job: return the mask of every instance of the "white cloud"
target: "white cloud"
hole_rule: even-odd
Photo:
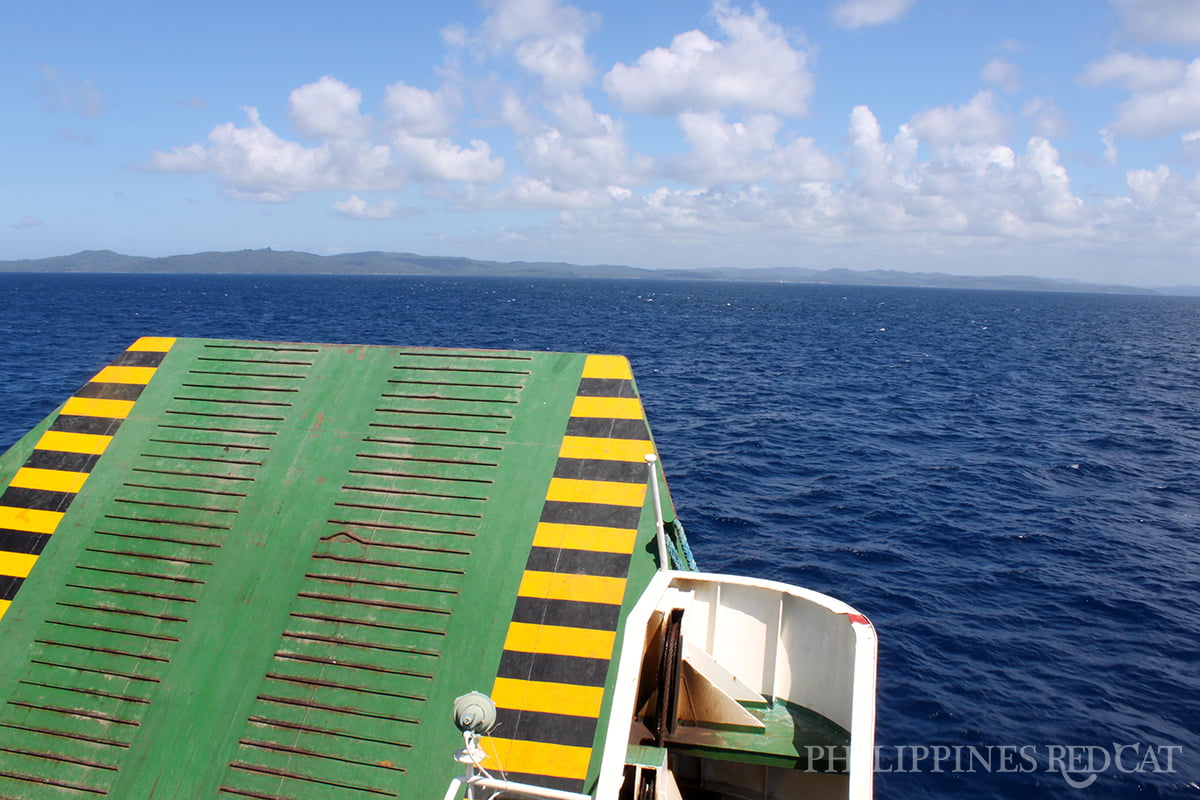
[[[1186,67],[1185,63],[1177,59],[1165,58],[1152,58],[1119,51],[1090,64],[1079,77],[1080,85],[1091,88],[1106,84],[1117,85],[1132,91],[1140,91],[1160,89],[1177,82],[1183,77]]]
[[[691,151],[673,160],[666,168],[668,176],[695,185],[708,185],[762,181],[781,182],[823,181],[838,178],[843,170],[836,161],[818,149],[811,138],[794,137],[782,147],[776,138],[783,124],[776,116],[768,114],[753,114],[742,122],[729,123],[721,112],[712,111],[701,113],[683,113],[678,118],[685,138],[691,146]]]
[[[1043,137],[1032,137],[1027,144],[1026,152],[1018,165],[1036,178],[1023,187],[1027,203],[1033,218],[1039,221],[1069,223],[1078,222],[1083,208],[1083,201],[1071,193],[1068,173],[1059,160],[1059,152]]]
[[[293,125],[301,134],[315,139],[360,138],[367,134],[370,122],[358,112],[362,97],[361,92],[330,76],[324,76],[316,82],[304,85],[292,91],[289,97],[289,118]]]
[[[1020,69],[1010,61],[1000,58],[995,58],[988,62],[984,67],[981,73],[981,77],[985,82],[995,86],[1004,92],[1014,92],[1020,90],[1022,83],[1022,78]]]
[[[450,99],[444,90],[429,90],[411,86],[400,80],[386,87],[384,105],[389,114],[389,122],[413,136],[443,136],[448,134],[454,123],[455,115]]]
[[[515,53],[518,63],[528,71],[541,77],[546,87],[552,90],[566,89],[582,85],[590,81],[594,73],[590,58],[585,50],[583,37],[576,34],[565,34],[552,37],[541,37],[523,42],[517,47]]]
[[[232,123],[219,124],[210,132],[207,144],[197,144],[154,153],[148,165],[151,170],[166,172],[212,172],[232,197],[268,202],[284,202],[303,192],[330,189],[356,189],[393,188],[403,184],[403,179],[391,165],[387,148],[363,142],[344,141],[337,144],[325,143],[314,148],[282,139],[262,123],[256,108],[245,107],[249,125],[240,128]]]
[[[1116,53],[1090,65],[1079,78],[1080,84],[1090,87],[1112,84],[1129,90],[1132,96],[1117,107],[1117,119],[1108,127],[1114,134],[1139,138],[1150,138],[1177,134],[1180,130],[1200,125],[1200,58],[1186,64],[1178,59],[1154,59],[1126,53]]]
[[[894,21],[903,15],[915,0],[841,0],[832,10],[833,19],[838,25],[848,28],[857,28],[882,24]]]
[[[1183,77],[1178,83],[1161,89],[1137,92],[1117,108],[1117,118],[1111,126],[1114,133],[1141,138],[1149,138],[1174,134],[1182,129],[1200,125],[1200,58],[1189,64]]]
[[[598,17],[556,0],[493,0],[487,4],[492,10],[482,26],[482,40],[493,52],[511,52],[524,69],[541,78],[546,87],[555,91],[583,85],[593,78],[594,68],[584,46],[586,36],[596,24]]]
[[[395,201],[389,198],[384,198],[374,204],[370,204],[355,194],[341,201],[335,202],[332,207],[336,214],[347,218],[361,220],[387,220],[404,218],[415,214],[414,210],[400,205]]]
[[[292,93],[291,120],[307,134],[326,139],[311,147],[284,139],[264,124],[256,108],[244,107],[250,124],[240,127],[231,122],[215,126],[205,142],[155,152],[146,166],[149,170],[174,173],[212,173],[231,197],[262,202],[285,202],[304,192],[335,190],[362,191],[402,189],[410,180],[424,181],[489,182],[500,179],[504,170],[504,160],[494,157],[487,143],[473,140],[468,147],[459,146],[446,137],[419,136],[396,129],[385,144],[365,136],[369,128],[364,117],[358,114],[359,93],[333,79],[323,80]]]
[[[1130,192],[1130,200],[1137,206],[1148,209],[1153,209],[1157,204],[1164,187],[1171,175],[1169,168],[1164,165],[1159,165],[1155,170],[1137,169],[1127,172],[1127,182]]]
[[[632,67],[618,62],[603,79],[604,89],[628,111],[659,114],[736,109],[798,115],[807,114],[807,104],[815,85],[808,67],[809,53],[794,46],[783,29],[769,19],[766,10],[756,5],[749,14],[718,0],[711,11],[722,36],[717,41],[697,29],[676,36],[668,48],[658,47],[644,53]]]
[[[895,189],[906,189],[912,186],[908,173],[915,161],[917,153],[917,141],[908,125],[902,125],[891,145],[882,141],[882,129],[873,113],[867,106],[857,106],[851,111],[847,137],[850,145],[849,160],[856,172],[851,183],[871,194],[894,194]]]
[[[499,191],[486,194],[468,194],[467,198],[456,206],[462,210],[494,209],[510,210],[514,209],[567,210],[602,209],[610,207],[619,199],[631,196],[631,190],[618,186],[565,189],[556,188],[550,181],[526,176],[516,176],[510,184]]]
[[[938,146],[981,143],[1002,141],[1007,135],[1009,124],[1008,117],[995,107],[994,98],[990,91],[980,91],[967,104],[957,107],[948,106],[925,110],[914,115],[910,123],[913,132],[922,140]]]
[[[557,190],[569,190],[617,184],[642,183],[649,166],[641,159],[632,164],[621,126],[606,115],[600,115],[606,122],[594,135],[567,135],[555,127],[547,127],[538,134],[520,143],[523,164],[532,178],[545,181]]]
[[[487,41],[497,47],[510,47],[522,41],[537,38],[587,33],[595,24],[598,17],[586,13],[574,6],[564,5],[558,0],[485,0],[484,6],[492,10],[484,23],[484,34]]]
[[[1193,0],[1111,0],[1121,15],[1124,30],[1134,38],[1142,41],[1163,42],[1186,45],[1200,44],[1200,4]]]
[[[392,140],[395,151],[407,164],[413,179],[430,182],[453,181],[472,183],[488,183],[498,181],[503,175],[505,166],[503,159],[494,156],[488,143],[481,140],[472,140],[469,147],[458,146],[448,138],[414,136],[404,133],[397,133]]]

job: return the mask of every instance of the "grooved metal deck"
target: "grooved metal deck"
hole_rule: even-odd
[[[502,723],[486,744],[491,765],[522,781],[581,791],[594,786],[622,620],[655,568],[643,456],[654,449],[626,361],[618,357],[530,352],[460,351],[154,338],[139,340],[0,460],[0,797],[343,798],[440,796],[460,768],[449,757],[461,741],[448,713],[453,697],[474,689],[494,694]]]

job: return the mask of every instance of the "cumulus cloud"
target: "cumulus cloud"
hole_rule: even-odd
[[[1110,83],[1130,89],[1132,96],[1117,107],[1117,119],[1109,127],[1114,134],[1139,138],[1150,138],[1175,134],[1182,130],[1200,125],[1200,57],[1186,65],[1173,59],[1147,59],[1126,54],[1116,54],[1089,67],[1080,79],[1086,87]]]
[[[855,171],[852,184],[861,188],[867,193],[893,195],[897,189],[907,189],[913,187],[909,172],[916,159],[918,143],[910,125],[902,125],[892,143],[884,143],[881,128],[873,112],[866,106],[857,106],[851,111],[847,135],[849,146],[849,160]]]
[[[268,202],[286,202],[302,192],[335,189],[384,189],[402,186],[405,179],[393,165],[387,148],[362,141],[327,142],[315,147],[308,147],[283,139],[263,123],[256,108],[244,107],[249,124],[241,128],[231,123],[220,124],[210,132],[207,144],[194,144],[154,153],[148,165],[149,169],[162,172],[195,173],[211,172],[224,186],[227,193],[236,198]]]
[[[355,194],[341,201],[335,202],[332,207],[335,213],[346,218],[360,220],[384,220],[399,219],[411,216],[416,212],[412,209],[404,207],[389,198],[383,198],[372,205]]]
[[[920,161],[917,135],[905,124],[888,140],[870,109],[860,105],[851,112],[843,163],[826,155],[821,168],[832,167],[825,175],[793,173],[788,181],[765,179],[763,164],[782,151],[778,121],[764,115],[733,124],[714,111],[681,118],[694,149],[690,156],[706,153],[710,160],[674,163],[676,181],[708,181],[688,186],[657,186],[641,192],[576,193],[551,227],[537,230],[543,241],[618,236],[624,242],[651,241],[702,257],[705,249],[718,249],[728,240],[744,241],[751,248],[778,247],[780,255],[823,242],[876,242],[894,256],[907,240],[926,256],[937,247],[968,247],[970,242],[1062,240],[1092,229],[1083,201],[1075,196],[1057,150],[1044,138],[1032,136],[1021,153],[1001,144],[982,143],[944,148],[935,159]],[[544,185],[523,187],[549,202],[565,201]]]
[[[489,10],[489,14],[483,25],[486,41],[498,47],[511,47],[523,41],[539,38],[582,34],[593,28],[598,19],[595,14],[589,14],[576,7],[562,4],[559,0],[485,0],[485,5]]]
[[[411,86],[402,81],[398,81],[386,87],[384,105],[392,124],[412,135],[434,137],[448,135],[454,123],[456,100],[452,100],[445,90],[429,90]]]
[[[882,24],[894,21],[903,15],[915,0],[842,0],[832,8],[832,16],[837,25],[851,29]]]
[[[1153,209],[1158,203],[1159,197],[1172,174],[1166,165],[1159,165],[1155,170],[1139,169],[1132,170],[1127,173],[1127,182],[1130,192],[1129,199],[1137,206],[1147,209]]]
[[[1186,67],[1182,60],[1167,58],[1152,58],[1119,51],[1088,65],[1079,77],[1080,84],[1089,88],[1107,84],[1120,86],[1131,91],[1143,91],[1160,89],[1177,82],[1183,77]]]
[[[627,110],[636,112],[668,115],[730,109],[804,115],[815,85],[808,65],[809,53],[793,45],[781,27],[771,21],[766,11],[757,5],[748,13],[719,0],[713,6],[712,15],[721,34],[717,40],[696,29],[676,36],[668,48],[658,47],[644,53],[633,66],[618,62],[602,81],[606,91]]]
[[[361,138],[368,133],[369,121],[358,111],[362,98],[361,92],[330,76],[324,76],[317,81],[300,87],[292,91],[289,97],[289,109],[288,116],[294,127],[303,135],[317,139]]]
[[[211,173],[231,197],[264,202],[285,202],[305,192],[334,190],[375,191],[401,189],[410,181],[492,182],[502,177],[505,162],[493,155],[488,144],[477,140],[464,147],[443,136],[426,135],[445,128],[445,118],[431,110],[437,103],[421,103],[421,95],[392,85],[386,103],[393,117],[381,139],[374,138],[372,121],[359,111],[362,93],[329,76],[291,92],[288,118],[299,132],[320,142],[309,146],[282,137],[266,125],[254,107],[244,107],[248,124],[223,123],[213,128],[206,141],[154,153],[145,167],[154,171],[178,173]]]
[[[548,180],[519,175],[507,186],[498,191],[484,194],[470,194],[456,205],[461,210],[495,209],[568,210],[602,209],[609,208],[621,200],[632,196],[632,191],[625,187],[614,186],[561,189]]]
[[[554,91],[582,85],[592,79],[595,71],[584,45],[587,35],[596,24],[598,17],[556,0],[492,0],[488,5],[490,12],[482,27],[482,39],[493,52],[510,52],[524,69],[540,78],[547,87]]]
[[[1015,92],[1021,88],[1021,71],[1016,65],[1006,59],[996,58],[988,62],[981,71],[981,76],[984,81],[1006,92]]]
[[[777,137],[783,124],[777,116],[769,114],[755,114],[740,122],[729,122],[720,111],[690,112],[679,115],[679,124],[692,150],[666,165],[667,176],[693,184],[702,185],[744,183],[767,180],[774,182],[832,181],[842,173],[841,167],[835,160],[820,150],[810,138],[795,137],[781,146]]]
[[[420,137],[401,132],[393,136],[392,143],[395,151],[407,165],[411,175],[415,180],[433,182],[454,181],[470,183],[488,183],[496,181],[502,177],[505,167],[503,159],[494,156],[487,142],[480,140],[471,140],[469,147],[463,147],[444,137]]]
[[[87,118],[98,118],[106,111],[104,99],[90,78],[81,80],[61,69],[42,64],[38,67],[41,74],[41,85],[40,94],[47,109],[57,111],[66,111]]]
[[[640,183],[644,181],[649,170],[647,159],[632,158],[626,143],[622,126],[608,115],[597,114],[595,128],[589,132],[578,130],[564,133],[559,127],[548,126],[537,134],[521,142],[518,147],[522,154],[522,162],[531,177],[545,182],[557,190],[569,190],[606,185]]]
[[[914,115],[910,123],[914,133],[922,140],[938,146],[953,145],[967,145],[1002,141],[1007,135],[1009,124],[1008,116],[996,108],[993,94],[989,91],[980,91],[967,104],[957,107],[948,106],[925,110]]]
[[[1110,0],[1122,17],[1123,30],[1133,38],[1143,41],[1190,45],[1200,44],[1200,4],[1192,0]]]

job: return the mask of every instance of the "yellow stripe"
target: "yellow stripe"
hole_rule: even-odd
[[[136,352],[168,352],[176,341],[176,338],[170,337],[142,337],[127,348],[127,351]]]
[[[580,396],[575,398],[570,414],[570,417],[616,419],[644,419],[644,414],[640,401],[636,398],[590,397],[585,396]]]
[[[620,605],[624,597],[626,579],[611,577],[535,571],[525,571],[518,592],[518,596],[537,598],[586,602]]]
[[[583,747],[505,739],[489,736],[482,739],[482,746],[488,756],[482,763],[484,767],[509,773],[522,773],[570,779],[586,779],[592,751],[590,747]]]
[[[602,659],[610,659],[615,641],[615,632],[567,627],[511,622],[503,649],[512,651]]]
[[[148,383],[156,371],[156,367],[116,366],[107,366],[92,379],[94,382],[143,385]]]
[[[36,445],[35,449],[67,452],[96,455],[102,454],[112,439],[110,436],[52,431],[46,431]]]
[[[533,542],[534,546],[561,549],[631,554],[636,544],[637,530],[606,527],[543,522],[538,524]]]
[[[4,528],[21,531],[46,534],[52,534],[63,517],[63,513],[59,512],[0,506],[0,528]]]
[[[0,600],[0,619],[2,619],[6,613],[11,604],[11,601],[5,600]]]
[[[65,403],[61,414],[120,419],[125,419],[135,405],[133,401],[107,399],[72,397]]]
[[[654,445],[649,440],[610,439],[606,438],[563,436],[559,457],[568,458],[593,459],[638,462],[644,462],[644,455],[654,453]]]
[[[22,578],[26,578],[39,556],[36,555],[6,552],[0,551],[0,575]]]
[[[589,355],[586,360],[582,376],[584,378],[617,379],[633,379],[628,359],[623,356],[613,355]]]
[[[634,507],[640,508],[644,503],[647,484],[581,480],[561,478],[553,478],[547,492],[546,501],[589,503]]]
[[[518,680],[497,677],[491,696],[496,705],[501,708],[595,718],[599,716],[604,695],[604,687],[586,686],[548,682]]]
[[[84,473],[69,471],[23,467],[14,476],[10,484],[14,487],[60,492],[77,493],[88,477],[88,473]]]

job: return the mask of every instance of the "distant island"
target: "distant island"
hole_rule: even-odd
[[[515,277],[719,280],[940,288],[1140,294],[1200,295],[1200,286],[1154,289],[1098,284],[1024,276],[961,276],[942,273],[917,273],[888,270],[813,269],[800,267],[661,269],[647,269],[616,265],[580,265],[557,262],[502,262],[456,257],[373,251],[323,256],[308,253],[267,248],[224,252],[209,252],[161,257],[130,256],[107,250],[89,250],[70,255],[38,259],[0,261],[0,272],[194,274],[398,275],[440,277],[469,276]]]

